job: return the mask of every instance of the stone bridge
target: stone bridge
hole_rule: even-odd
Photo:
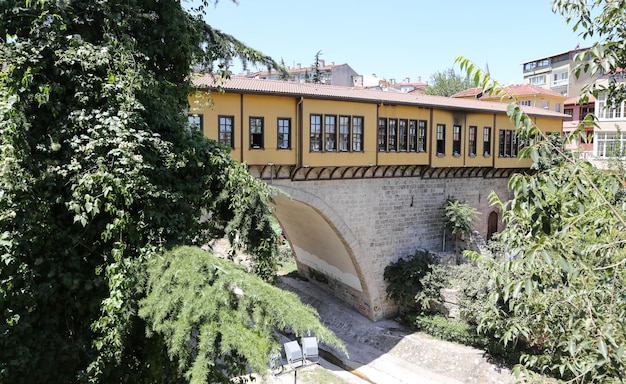
[[[498,211],[489,205],[488,196],[494,190],[502,200],[507,198],[507,181],[512,171],[488,169],[458,172],[442,169],[427,172],[392,172],[374,167],[357,170],[319,168],[275,169],[270,166],[250,170],[274,187],[275,214],[294,251],[299,273],[334,295],[372,320],[393,317],[397,311],[395,304],[386,298],[386,283],[383,277],[385,267],[399,258],[412,255],[419,249],[441,252],[445,246],[443,218],[440,208],[446,197],[454,197],[469,204],[478,210],[479,214],[474,227],[484,238],[498,230],[501,225]]]

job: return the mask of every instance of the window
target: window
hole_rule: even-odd
[[[535,85],[545,85],[546,83],[546,76],[544,75],[537,75],[539,76],[535,76],[531,77],[528,79],[530,84]]]
[[[398,134],[399,134],[398,141],[399,150],[405,152],[407,151],[407,140],[408,136],[407,127],[407,120],[403,119],[402,119],[397,123],[399,123]]]
[[[203,132],[203,115],[201,114],[189,114],[188,117],[188,121],[191,126],[197,129],[201,132]]]
[[[321,137],[322,119],[322,115],[312,114],[310,116],[310,152],[321,152]]]
[[[499,130],[499,157],[517,157],[518,152],[519,148],[518,144],[518,140],[514,130]]]
[[[529,100],[520,100],[519,103],[520,106],[529,106],[531,105],[531,101]]]
[[[234,121],[234,116],[218,116],[218,130],[219,128],[218,137],[218,143],[234,148],[234,137],[233,133]]]
[[[535,68],[536,68],[537,64],[536,62],[532,62],[524,64],[524,71],[529,71]]]
[[[567,85],[568,81],[568,73],[566,70],[565,72],[555,73],[553,73],[553,79],[552,86]]]
[[[350,147],[350,116],[339,116],[339,150],[343,152],[349,151]]]
[[[484,127],[483,130],[483,156],[488,157],[490,156],[491,152],[491,127]]]
[[[453,155],[458,157],[461,153],[461,126],[459,125],[454,125],[453,128]]]
[[[336,151],[336,144],[337,140],[336,129],[336,116],[332,115],[326,115],[325,118],[324,134],[325,148],[326,151]]]
[[[550,107],[549,101],[545,100],[543,100],[542,103],[542,108],[545,109],[549,109],[549,105]]]
[[[363,117],[352,117],[352,150],[355,152],[363,152]]]
[[[570,116],[573,116],[573,108],[565,108],[564,110],[564,114],[566,114]]]
[[[476,137],[477,127],[475,126],[469,126],[468,136],[469,136],[468,148],[468,152],[469,156],[473,156],[472,157],[476,155]]]
[[[418,143],[417,148],[418,152],[426,152],[427,128],[427,121],[423,120],[419,120],[418,133]],[[444,127],[444,141],[445,139],[445,125]]]
[[[278,118],[277,143],[277,149],[287,149],[291,148],[291,141],[290,143],[291,135],[291,118]]]
[[[588,114],[593,114],[595,111],[595,106],[591,105],[593,106],[583,106],[581,109],[580,117],[584,119]]]
[[[597,152],[596,156],[606,158],[623,157],[626,151],[626,133],[617,131],[618,132],[601,132],[595,132],[594,140],[597,142]]]
[[[249,117],[250,141],[250,148],[255,149],[263,149],[263,124],[264,122],[262,117]]]
[[[445,125],[443,124],[437,124],[436,133],[436,145],[437,155],[442,157],[445,153]]]
[[[555,111],[557,112],[561,112],[561,104],[559,103],[555,103]]]
[[[383,118],[379,118],[378,123],[378,150],[379,152],[383,152],[387,150],[387,120]]]
[[[397,149],[397,125],[398,121],[395,119],[389,119],[388,144],[388,150],[391,151],[396,151]]]
[[[416,152],[417,150],[417,121],[415,120],[410,120],[409,123],[409,131],[408,135],[409,145],[409,151],[412,152]]]
[[[598,119],[608,119],[621,118],[623,114],[622,112],[624,107],[624,102],[617,106],[610,106],[610,104],[607,100],[607,96],[606,92],[605,92],[598,95],[597,103],[598,107]]]

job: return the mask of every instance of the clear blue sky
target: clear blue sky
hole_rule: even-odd
[[[578,43],[582,47],[592,45],[566,24],[564,16],[552,13],[550,0],[481,0],[470,2],[463,0],[327,0],[305,1],[281,0],[239,0],[238,6],[229,0],[220,0],[217,6],[208,8],[206,21],[215,28],[232,35],[247,45],[292,67],[296,62],[308,67],[313,63],[316,52],[321,51],[325,63],[348,64],[359,74],[400,81],[408,76],[413,81],[429,81],[434,73],[451,68],[460,73],[459,67],[453,63],[458,54],[464,56],[482,68],[488,65],[491,76],[501,84],[522,83],[522,63],[573,49]],[[232,69],[238,74],[242,67],[237,66]]]

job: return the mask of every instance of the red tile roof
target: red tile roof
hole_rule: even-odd
[[[516,85],[512,85],[501,87],[505,92],[512,95],[522,96],[537,95],[545,95],[559,97],[557,96],[562,96],[560,93],[547,89],[535,85],[527,84],[518,84]],[[475,87],[460,92],[451,96],[455,98],[458,97],[466,97],[475,96],[479,94],[483,89],[479,87]],[[483,97],[489,97],[488,91]]]
[[[412,105],[427,108],[437,108],[451,110],[468,110],[472,111],[506,113],[507,107],[506,103],[483,101],[472,99],[454,98],[411,93],[387,92],[356,87],[337,86],[322,84],[290,82],[284,81],[247,78],[243,77],[233,77],[219,82],[210,74],[196,75],[192,80],[194,86],[199,89],[216,89],[221,88],[226,92],[237,92],[253,94],[261,94],[315,98],[321,99],[372,102],[380,104]],[[522,107],[525,112],[531,115],[556,117],[565,118],[570,116],[540,108],[530,107]]]
[[[580,97],[579,96],[575,96],[567,99],[564,101],[564,105],[569,105],[578,104],[580,99]],[[594,103],[596,100],[594,96],[593,95],[589,95],[588,99],[588,103]]]
[[[287,72],[291,74],[309,72],[313,71],[314,68],[312,67],[295,67],[287,68]],[[269,71],[265,70],[266,71],[251,72],[243,76],[266,76],[270,74]],[[333,64],[329,65],[321,66],[318,69],[321,71],[328,71],[335,67],[341,66],[346,64]],[[274,70],[270,73],[278,73],[278,71]]]

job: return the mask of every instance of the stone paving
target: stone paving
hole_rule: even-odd
[[[323,323],[345,342],[349,353],[348,357],[325,346],[320,347],[329,353],[324,356],[328,362],[356,375],[361,382],[388,384],[395,383],[456,384],[460,383],[477,384],[510,384],[516,382],[510,371],[492,364],[482,350],[436,339],[422,333],[408,333],[394,320],[384,320],[373,322],[357,312],[347,307],[337,299],[311,283],[303,280],[284,276],[282,287],[297,294],[303,302],[317,309]]]

